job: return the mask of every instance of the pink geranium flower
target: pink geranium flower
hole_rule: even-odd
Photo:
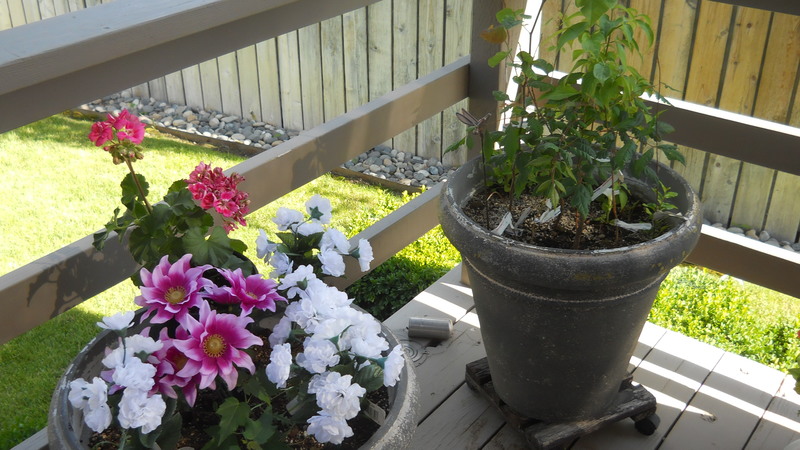
[[[230,286],[212,288],[209,298],[220,303],[237,303],[241,305],[243,315],[249,315],[254,308],[273,311],[277,310],[275,301],[287,301],[276,291],[277,287],[276,282],[270,279],[266,279],[257,274],[245,277],[240,268],[233,271],[227,269],[218,270],[230,284]]]
[[[246,221],[244,217],[249,211],[249,203],[248,194],[237,189],[237,185],[245,178],[238,174],[226,176],[220,167],[214,168],[201,161],[186,181],[190,192],[203,209],[214,209],[223,216],[226,232],[237,228],[238,224],[246,227]]]
[[[143,268],[139,273],[142,281],[141,294],[135,298],[135,303],[148,309],[143,317],[147,317],[156,312],[153,323],[163,323],[174,317],[179,323],[183,324],[190,308],[198,306],[202,300],[202,295],[207,287],[214,286],[211,281],[203,277],[203,273],[209,266],[191,267],[190,262],[192,255],[186,254],[173,264],[169,263],[168,256],[163,257],[152,273]]]
[[[109,114],[109,121],[117,132],[116,134],[117,138],[121,141],[127,140],[134,144],[139,144],[143,141],[145,125],[135,116],[130,114],[128,110],[122,110],[120,114],[115,118]]]
[[[219,314],[211,309],[207,301],[203,301],[200,306],[199,320],[187,315],[185,326],[190,335],[186,340],[174,340],[174,346],[186,355],[188,359],[183,369],[178,372],[177,376],[186,377],[200,375],[199,389],[203,389],[211,385],[218,374],[225,381],[229,389],[234,389],[238,379],[237,367],[241,367],[253,374],[256,368],[250,356],[242,350],[254,345],[263,345],[263,341],[245,328],[254,320],[248,317],[229,314]]]

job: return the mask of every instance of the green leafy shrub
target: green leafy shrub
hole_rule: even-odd
[[[679,266],[672,271],[662,285],[649,317],[650,322],[778,369],[785,370],[793,365],[800,348],[797,337],[798,321],[791,317],[772,317],[767,321],[763,320],[757,312],[746,290],[733,279],[722,277],[707,270],[688,266]]]
[[[438,226],[380,265],[367,275],[346,289],[349,296],[356,299],[356,303],[379,319],[384,320],[390,316],[451,269],[460,261],[460,255],[457,251],[442,234],[441,227]]]

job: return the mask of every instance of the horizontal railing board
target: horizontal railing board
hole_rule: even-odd
[[[0,133],[101,97],[206,60],[358,8],[373,3],[378,0],[346,0],[321,2],[313,0],[185,0],[166,3],[160,0],[139,0],[135,2],[111,2],[7,30],[0,31],[0,105],[27,105],[24,109],[5,107],[0,108]]]
[[[790,126],[670,98],[670,105],[648,101],[652,108],[663,110],[662,119],[674,127],[675,131],[665,136],[668,141],[792,174],[800,175],[800,128]]]
[[[464,98],[467,94],[468,58],[464,58],[333,120],[301,134],[277,147],[254,156],[227,171],[241,173],[246,179],[239,187],[249,193],[251,210],[255,210],[337,167],[343,162],[411,127]],[[38,325],[122,281],[135,271],[136,266],[124,247],[112,236],[101,254],[92,248],[92,236],[88,236],[0,278],[0,306],[6,311],[15,312],[0,317],[0,344]],[[415,213],[411,215],[419,220],[419,215]]]
[[[687,262],[708,268],[791,296],[800,298],[800,285],[797,281],[800,277],[800,254],[777,247],[749,238],[706,225],[702,229],[702,234],[698,244],[688,257]]]

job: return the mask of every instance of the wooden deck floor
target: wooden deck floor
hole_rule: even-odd
[[[626,419],[580,439],[571,448],[577,449],[782,449],[789,443],[800,438],[800,397],[794,391],[794,380],[781,372],[649,323],[643,332],[631,363],[635,383],[643,384],[657,399],[660,424],[654,435],[644,436],[636,431],[631,420]],[[471,390],[464,382],[465,364],[485,356],[470,289],[460,283],[459,265],[385,322],[407,346],[407,350],[413,359],[421,390],[419,424],[412,449],[506,449],[527,448],[522,435],[504,421],[501,415],[479,394]],[[451,318],[455,323],[453,337],[433,348],[424,340],[409,340],[406,329],[409,317]]]

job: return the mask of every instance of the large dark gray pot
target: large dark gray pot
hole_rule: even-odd
[[[48,417],[48,439],[51,448],[78,450],[89,449],[88,444],[92,431],[84,423],[82,413],[72,407],[68,399],[69,382],[77,378],[83,378],[89,381],[103,370],[102,360],[105,356],[105,348],[113,344],[118,337],[115,333],[105,330],[95,337],[78,355],[72,362],[58,383],[51,401]],[[406,356],[400,379],[395,386],[388,389],[390,407],[384,423],[360,449],[403,449],[409,447],[416,429],[419,390],[411,360]],[[276,315],[262,320],[259,324],[263,329],[273,329],[282,315]],[[400,343],[386,326],[382,325],[382,333],[392,348]],[[135,333],[139,331],[139,326],[134,328]],[[256,370],[265,370],[262,366]]]
[[[666,234],[642,244],[614,249],[589,251],[555,249],[530,245],[492,234],[464,215],[462,206],[482,185],[483,178],[480,161],[476,159],[461,167],[447,182],[440,201],[440,220],[445,234],[460,252],[469,276],[494,387],[502,400],[517,411],[529,417],[552,422],[600,417],[614,402],[621,382],[627,374],[628,364],[659,287],[669,270],[684,260],[698,240],[701,228],[700,202],[693,190],[677,173],[662,165],[656,168],[663,183],[679,195],[673,201],[687,219]],[[628,178],[627,183],[635,190],[646,191],[643,184]]]

